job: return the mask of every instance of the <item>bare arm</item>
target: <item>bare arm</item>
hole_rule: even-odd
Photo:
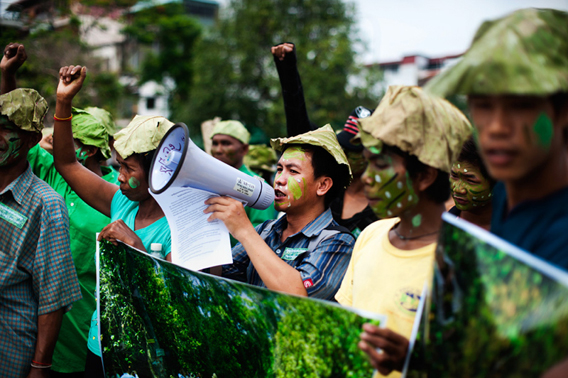
[[[34,361],[40,364],[51,364],[54,349],[60,329],[63,315],[63,308],[62,308],[53,312],[38,316],[37,326],[38,324],[37,339],[33,361]],[[42,369],[32,367],[28,376],[28,378],[37,377],[49,377],[49,369]]]
[[[53,148],[54,163],[57,170],[76,193],[90,206],[110,217],[111,200],[118,189],[117,185],[108,182],[86,168],[76,160],[74,143],[71,125],[71,120],[61,121],[55,120],[54,125]],[[77,66],[61,67],[59,83],[57,90],[57,98],[55,114],[57,118],[66,118],[71,115],[72,99],[80,90],[86,76],[86,67]]]
[[[0,94],[4,94],[16,89],[16,77],[15,75],[20,66],[26,61],[27,55],[23,45],[16,43],[9,43],[4,50],[2,59],[0,62],[0,69],[1,73],[0,80]]]
[[[307,296],[307,292],[303,284],[300,272],[295,269],[282,260],[264,241],[257,232],[247,217],[243,206],[239,201],[226,197],[215,197],[206,201],[206,204],[211,205],[204,211],[207,213],[212,213],[208,220],[219,219],[223,221],[231,233],[243,246],[260,277],[268,289],[303,296]]]

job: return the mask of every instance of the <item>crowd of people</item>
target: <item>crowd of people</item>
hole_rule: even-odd
[[[213,157],[247,174],[273,179],[274,205],[266,210],[254,210],[229,197],[214,197],[206,201],[209,220],[221,219],[233,237],[233,264],[209,269],[211,273],[277,291],[331,301],[389,316],[387,329],[365,323],[358,346],[368,356],[378,376],[398,377],[406,358],[412,326],[424,284],[432,281],[436,257],[435,251],[445,211],[485,229],[561,269],[568,270],[568,208],[563,204],[568,197],[568,13],[554,10],[523,9],[481,26],[462,60],[430,81],[426,87],[390,86],[374,110],[365,108],[345,109],[347,123],[338,134],[328,125],[319,128],[309,120],[296,60],[296,46],[282,42],[271,50],[281,83],[288,134],[270,142],[277,155],[266,147],[257,150],[262,172],[254,173],[245,163],[251,135],[239,120],[217,122],[211,135]],[[46,100],[34,89],[17,88],[16,73],[27,57],[24,45],[12,43],[5,47],[0,67],[0,371],[1,377],[103,377],[95,294],[95,233],[114,244],[121,242],[148,252],[152,251],[171,262],[171,238],[167,218],[148,190],[148,176],[156,148],[173,123],[162,116],[136,116],[125,128],[117,132],[109,112],[96,108],[77,109],[71,106],[87,75],[86,66],[61,67],[56,95],[53,135],[42,136],[43,120],[48,109]],[[444,97],[466,94],[471,121]],[[568,359],[544,374],[548,377],[568,375]],[[118,171],[106,164],[113,148],[120,166]]]

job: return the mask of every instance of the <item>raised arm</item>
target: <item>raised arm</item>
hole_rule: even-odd
[[[286,118],[287,132],[288,137],[298,135],[315,129],[311,124],[307,112],[301,80],[297,69],[295,45],[291,43],[283,43],[270,48],[274,58],[282,90]]]
[[[0,62],[0,94],[4,94],[16,89],[16,73],[17,71],[27,59],[27,55],[24,47],[22,44],[14,43],[9,43],[4,49],[2,59]]]
[[[53,143],[53,154],[55,167],[72,189],[89,205],[104,214],[110,216],[111,203],[114,195],[119,187],[106,181],[79,163],[76,158],[71,123],[72,100],[82,87],[87,71],[86,67],[76,66],[67,66],[60,69],[55,115]]]

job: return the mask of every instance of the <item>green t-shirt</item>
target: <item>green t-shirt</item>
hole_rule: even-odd
[[[165,216],[148,226],[134,231],[140,238],[147,252],[151,252],[151,243],[158,243],[162,244],[162,252],[164,259],[171,251],[171,232]],[[111,205],[111,222],[122,219],[128,227],[134,230],[135,218],[139,208],[139,203],[129,200],[119,189],[114,196]],[[100,344],[98,337],[98,317],[97,319],[96,309],[91,318],[88,339],[88,347],[90,351],[101,357]]]
[[[55,169],[52,155],[37,145],[28,152],[28,160],[35,175],[46,182],[59,194],[64,198],[69,214],[70,247],[75,265],[83,299],[74,303],[72,309],[64,315],[58,340],[53,354],[52,369],[57,372],[66,373],[79,372],[84,370],[87,351],[87,338],[92,313],[95,308],[95,302],[96,270],[94,257],[96,249],[96,233],[100,231],[110,222],[110,218],[97,211],[85,203],[70,187],[60,174]],[[110,167],[101,166],[103,173],[102,179],[112,183],[117,183],[118,172]]]
[[[255,228],[259,225],[268,220],[277,219],[277,213],[274,208],[273,203],[268,208],[264,210],[260,210],[245,206],[245,211],[249,219]],[[262,180],[264,180],[252,171],[244,164],[238,170],[250,176],[259,178]],[[231,236],[231,247],[233,247],[239,242]]]

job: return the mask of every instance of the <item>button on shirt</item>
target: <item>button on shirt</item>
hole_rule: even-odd
[[[270,227],[270,231],[263,241],[280,257],[293,256],[303,249],[307,250],[294,258],[287,258],[283,260],[300,272],[309,297],[332,300],[339,287],[349,263],[354,244],[354,239],[350,234],[339,232],[321,241],[313,251],[307,251],[310,239],[315,238],[327,227],[331,225],[337,225],[328,209],[307,225],[299,232],[289,237],[281,243],[281,236],[287,224],[286,215],[274,222],[270,221],[265,222],[257,227],[256,231],[261,235],[265,227]],[[266,287],[251,262],[241,243],[238,243],[233,249],[233,264],[223,266],[223,276],[245,282],[257,286]]]
[[[69,247],[69,224],[67,212],[63,199],[44,182],[37,178],[28,166],[27,170],[0,193],[0,202],[22,216],[27,218],[21,229],[0,215],[0,377],[25,377],[29,371],[31,362],[35,349],[38,316],[64,308],[69,310],[73,302],[82,299]]]

